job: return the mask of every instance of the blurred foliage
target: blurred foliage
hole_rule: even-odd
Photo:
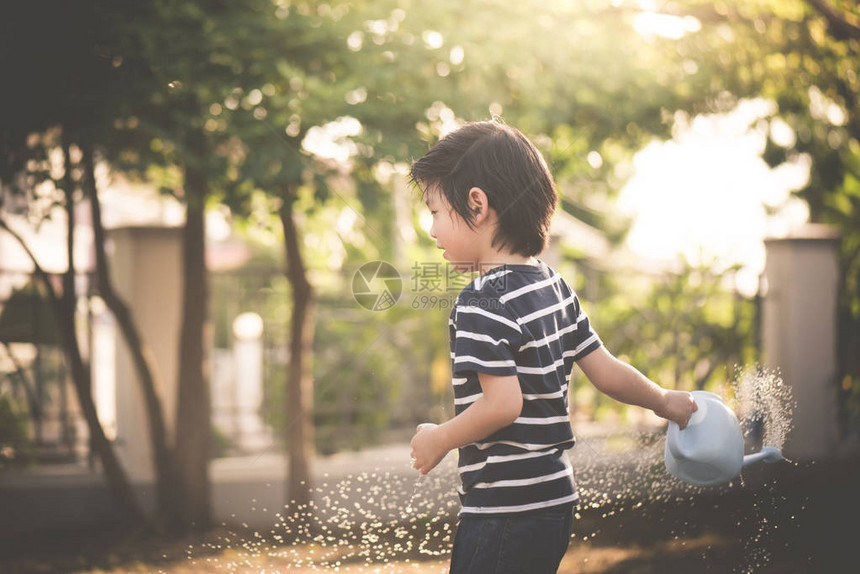
[[[688,266],[677,273],[669,273],[657,278],[618,273],[605,276],[601,282],[601,297],[589,307],[590,316],[608,349],[617,356],[633,365],[664,387],[685,390],[710,390],[718,392],[730,386],[737,368],[758,361],[758,310],[756,301],[746,299],[735,293],[731,286],[735,269],[729,269],[721,272],[709,266]],[[597,414],[628,409],[588,389],[577,388],[577,397],[590,400],[577,401],[577,408],[592,409]]]
[[[352,294],[352,278],[361,265],[377,260],[396,261],[390,242],[384,244],[357,238],[362,220],[334,198],[319,205],[303,219],[306,255],[319,299],[314,347],[315,438],[318,451],[325,454],[352,449],[393,439],[405,440],[416,423],[431,418],[444,420],[450,379],[447,370],[447,314],[450,310],[450,295],[417,283],[411,260],[425,261],[439,268],[435,253],[418,246],[396,266],[403,290],[397,305],[382,311],[372,311],[359,306]],[[288,422],[285,413],[288,326],[291,315],[289,301],[290,285],[279,271],[281,245],[272,244],[273,238],[264,226],[244,223],[236,227],[251,249],[251,256],[243,268],[213,275],[212,303],[216,345],[228,348],[232,343],[232,321],[240,312],[253,311],[264,317],[264,420],[273,427],[279,440]],[[435,307],[419,298],[433,296],[437,300]],[[340,218],[342,225],[331,225]]]
[[[229,437],[217,426],[213,424],[211,435],[212,439],[212,443],[211,447],[212,451],[212,458],[219,458],[227,456],[234,452],[235,452],[235,442]]]
[[[16,408],[14,401],[4,394],[0,394],[0,470],[14,466],[24,466],[31,463],[33,459],[33,446],[27,429],[28,421],[27,414]]]
[[[354,449],[386,439],[406,439],[410,436],[404,429],[412,430],[417,422],[427,417],[428,407],[439,401],[439,397],[433,397],[428,381],[434,352],[442,340],[426,336],[433,330],[426,315],[418,315],[401,305],[378,312],[355,308],[351,295],[344,293],[342,297],[329,301],[319,318],[316,358],[320,365],[315,376],[315,418],[318,444],[324,453],[347,449]]]

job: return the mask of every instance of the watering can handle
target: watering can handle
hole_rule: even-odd
[[[679,446],[681,429],[677,423],[670,421],[668,426],[667,437],[667,445],[672,456],[677,460],[683,460],[688,457],[681,451]]]
[[[670,421],[667,433],[667,444],[670,452],[676,460],[681,460],[689,458],[681,449],[680,444],[680,438],[682,430],[677,423]],[[704,419],[707,408],[704,404],[697,402],[693,399],[697,406],[697,411],[692,413],[688,422],[688,427],[694,425],[698,424]]]

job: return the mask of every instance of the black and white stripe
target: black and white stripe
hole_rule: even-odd
[[[574,443],[568,408],[568,383],[574,362],[598,348],[601,344],[575,294],[561,276],[542,262],[538,265],[506,265],[475,280],[460,293],[449,322],[455,410],[459,414],[483,395],[477,373],[518,377],[523,395],[523,409],[515,422],[484,439],[461,448],[459,467],[461,482],[459,491],[463,505],[460,515],[519,513],[568,503],[577,500],[572,471],[565,453]]]

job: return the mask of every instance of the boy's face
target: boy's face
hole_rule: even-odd
[[[462,272],[474,271],[480,262],[478,232],[470,227],[451,207],[443,193],[437,189],[431,188],[425,192],[425,202],[432,215],[432,224],[429,234],[436,240],[437,248],[444,250],[443,258],[450,262],[455,270]]]

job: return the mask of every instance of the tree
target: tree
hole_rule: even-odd
[[[235,88],[229,118],[222,127],[233,136],[232,145],[237,184],[227,192],[226,201],[236,215],[243,216],[249,213],[248,203],[257,191],[265,193],[280,222],[284,240],[285,272],[292,289],[289,345],[289,358],[284,409],[286,414],[284,442],[287,448],[289,469],[286,497],[296,508],[308,508],[311,500],[314,445],[313,422],[313,379],[312,374],[316,295],[304,260],[299,212],[312,209],[330,195],[332,180],[344,177],[347,170],[302,149],[302,142],[311,128],[320,129],[346,115],[347,104],[343,96],[354,88],[357,72],[349,67],[344,43],[345,25],[351,12],[362,13],[363,5],[309,3],[288,14],[283,6],[276,9],[255,36],[260,43],[252,49],[268,57],[261,59],[256,82]],[[308,203],[302,196],[313,198]]]
[[[186,91],[177,77],[194,67],[189,60],[175,57],[173,40],[187,32],[186,27],[208,19],[201,5],[163,1],[146,5],[117,5],[94,0],[73,7],[61,2],[31,3],[15,34],[5,37],[23,44],[47,32],[48,41],[24,58],[4,61],[4,71],[17,78],[31,67],[39,67],[41,83],[5,94],[12,99],[9,108],[22,111],[3,131],[4,165],[3,180],[12,183],[20,180],[32,190],[44,176],[30,167],[33,147],[44,156],[48,147],[28,145],[35,136],[37,143],[47,138],[39,133],[58,126],[67,145],[75,144],[81,151],[86,178],[80,178],[91,200],[98,239],[97,258],[100,289],[119,320],[134,355],[146,399],[158,481],[158,500],[162,512],[176,528],[206,527],[209,521],[208,454],[210,439],[208,392],[205,361],[206,276],[203,255],[205,201],[216,178],[209,178],[207,161],[222,166],[203,127],[194,125],[200,111],[210,106],[205,83]],[[144,172],[152,165],[183,168],[188,210],[185,240],[186,254],[182,362],[176,447],[171,451],[167,441],[154,372],[128,312],[110,285],[97,192],[93,175],[96,148],[121,169]],[[165,142],[168,148],[180,145],[185,153],[178,159],[152,142]],[[87,375],[69,355],[72,372]],[[229,66],[217,62],[212,66],[226,75]],[[73,204],[72,190],[67,186],[67,209]],[[144,119],[146,129],[134,130],[139,117]],[[91,434],[97,438],[100,428],[91,428]],[[200,50],[213,47],[201,42]]]
[[[32,252],[5,219],[0,219],[0,226],[17,239],[32,261],[36,276],[44,286],[60,329],[65,357],[90,436],[91,444],[102,463],[107,483],[125,516],[132,520],[140,520],[143,515],[124,470],[100,424],[91,392],[90,367],[83,357],[77,339],[75,312],[77,305],[74,252],[74,207],[81,180],[72,173],[76,168],[70,156],[76,133],[88,119],[83,112],[89,82],[97,83],[102,77],[93,62],[89,35],[78,36],[72,31],[76,24],[83,24],[89,14],[86,10],[77,11],[63,3],[47,2],[14,7],[15,17],[8,13],[2,18],[6,22],[15,22],[16,26],[3,38],[11,44],[3,49],[2,72],[5,78],[20,78],[34,68],[42,71],[28,89],[4,90],[4,109],[16,111],[4,121],[0,136],[3,161],[0,165],[0,180],[4,185],[4,210],[28,212],[37,220],[51,212],[40,213],[38,207],[26,204],[41,193],[46,194],[51,206],[59,204],[65,207],[68,230],[67,245],[68,262],[60,295]],[[42,34],[58,42],[65,50],[55,51],[51,42],[35,43],[34,49],[21,52],[13,48],[12,44],[30,42]],[[53,176],[49,154],[53,150],[62,152],[62,176]],[[51,184],[46,192],[37,191],[43,183]]]

